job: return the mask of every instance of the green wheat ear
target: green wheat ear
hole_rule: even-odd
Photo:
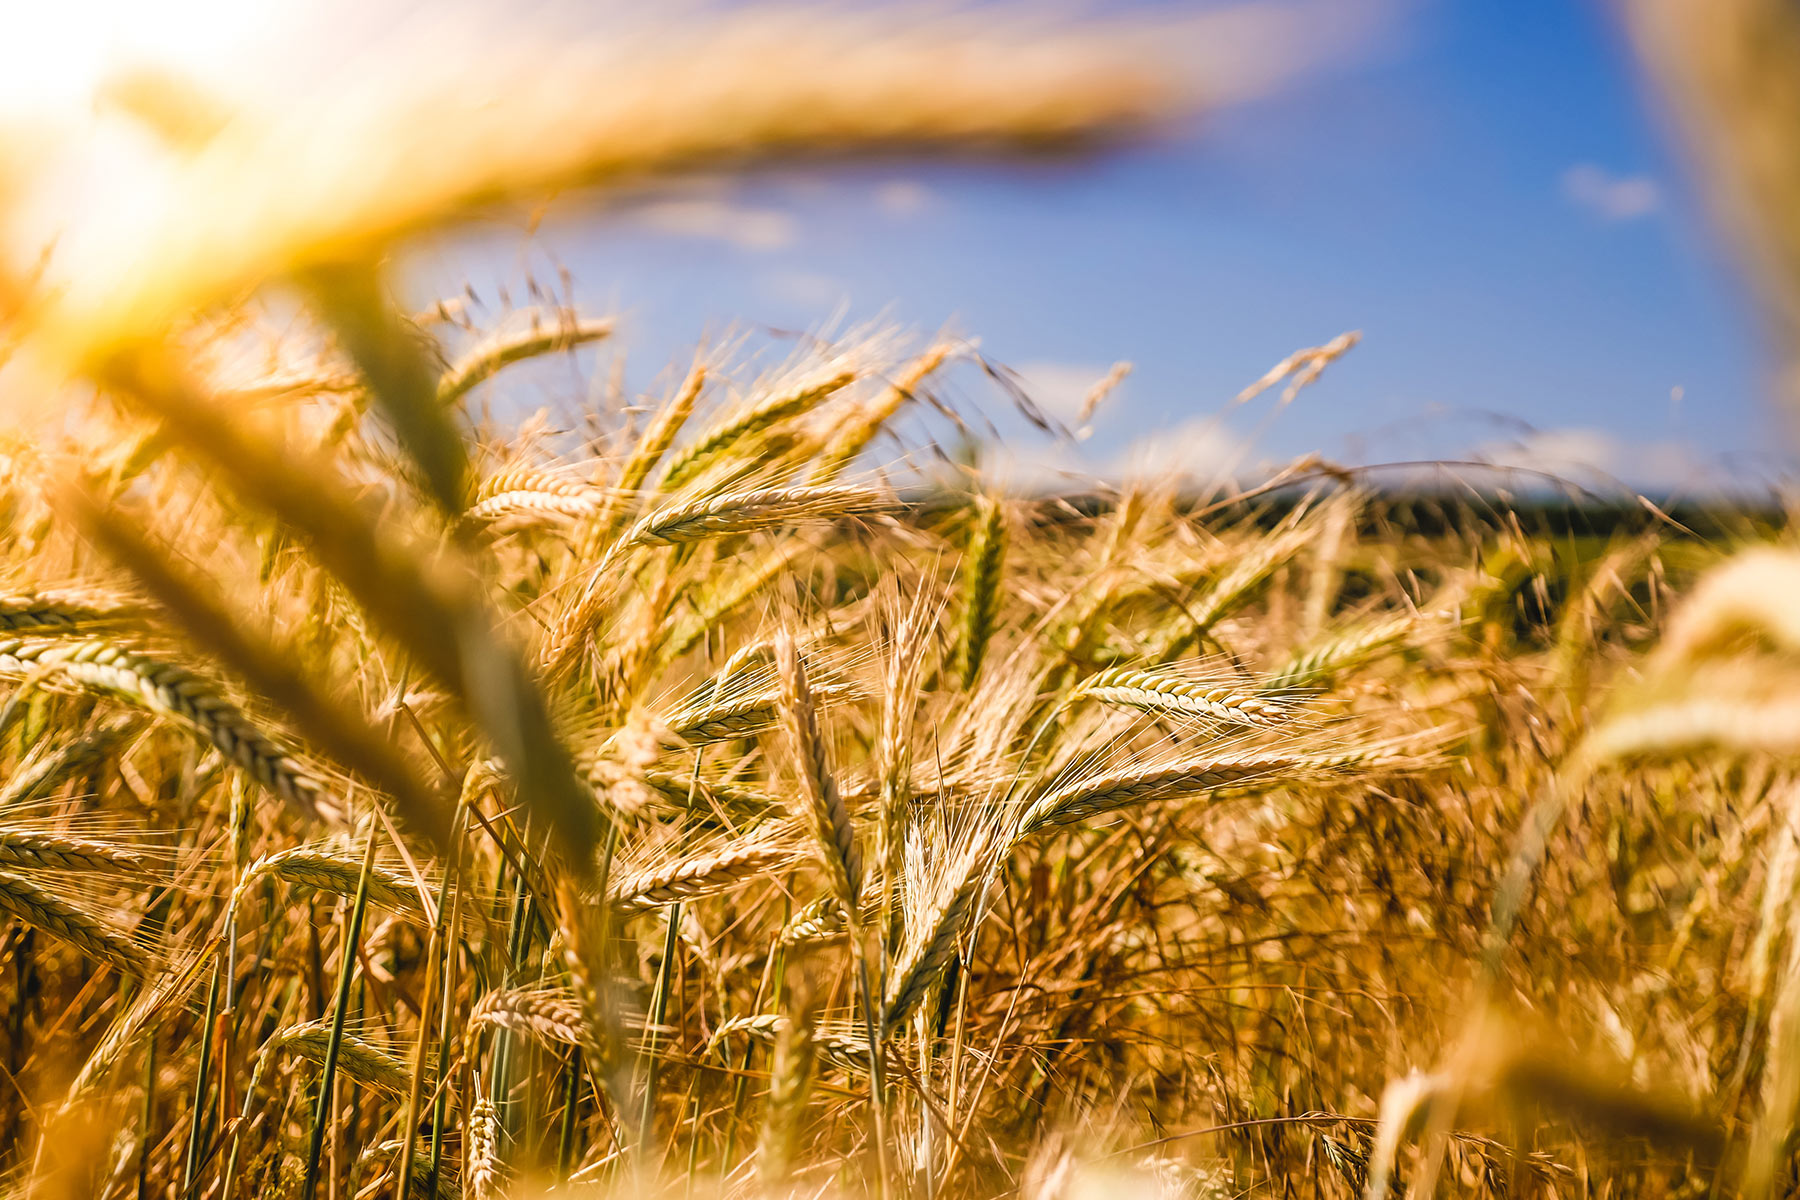
[[[956,658],[961,686],[966,690],[972,687],[985,659],[999,605],[999,591],[1007,550],[1007,530],[1003,506],[991,496],[977,498],[972,515],[962,569],[963,612]]]

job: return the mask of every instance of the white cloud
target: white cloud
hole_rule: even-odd
[[[1020,495],[1067,494],[1143,480],[1175,480],[1204,487],[1264,468],[1269,464],[1248,461],[1249,444],[1211,418],[1197,418],[1175,427],[1146,434],[1110,454],[1096,454],[1092,449],[1064,439],[1052,440],[1026,436],[1003,439],[981,445],[979,464],[983,477],[994,482],[1001,490]]]
[[[1020,363],[1014,369],[1025,392],[1038,407],[1048,414],[1064,421],[1070,421],[1078,414],[1087,391],[1107,372],[1104,366],[1046,361]]]
[[[1695,453],[1691,448],[1676,440],[1632,441],[1596,428],[1566,428],[1534,432],[1512,442],[1490,444],[1476,449],[1476,458],[1500,466],[1528,470],[1581,482],[1608,481],[1647,491],[1712,491],[1731,484],[1723,465]]]
[[[1609,222],[1626,221],[1644,217],[1657,210],[1661,203],[1661,190],[1656,181],[1645,175],[1616,175],[1597,165],[1584,163],[1572,166],[1564,172],[1561,181],[1563,193],[1568,200]]]
[[[782,249],[792,245],[797,237],[797,224],[792,214],[776,209],[744,206],[719,197],[699,196],[672,198],[646,203],[632,213],[636,223],[660,233],[720,240],[743,249],[764,252]]]
[[[1072,423],[1078,419],[1087,396],[1093,388],[1108,376],[1111,364],[1093,364],[1038,361],[1018,364],[1014,369],[1028,397],[1046,413],[1066,423]],[[1100,406],[1101,411],[1117,401],[1128,381],[1120,384]]]
[[[1216,418],[1203,417],[1141,437],[1120,451],[1100,473],[1112,479],[1130,479],[1151,476],[1172,476],[1195,481],[1212,482],[1243,467],[1248,447],[1240,437],[1222,426]]]
[[[982,444],[979,462],[982,476],[1002,492],[1020,495],[1060,494],[1085,490],[1099,483],[1099,476],[1067,442],[1017,438]]]

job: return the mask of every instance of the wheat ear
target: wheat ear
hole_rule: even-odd
[[[356,896],[362,872],[362,856],[309,847],[298,847],[261,858],[245,870],[236,890],[240,895],[252,884],[261,879],[273,877],[302,888],[348,897]],[[410,880],[397,872],[371,865],[368,880],[368,901],[421,920],[425,919],[425,908],[416,888]]]
[[[674,545],[816,520],[833,520],[846,516],[878,513],[892,508],[892,501],[874,489],[850,486],[830,487],[797,487],[741,491],[711,496],[649,514],[626,537],[627,544]]]
[[[812,1084],[816,1055],[814,1037],[817,1012],[816,994],[802,971],[793,971],[786,990],[785,1013],[778,1031],[770,1068],[770,1083],[764,1121],[758,1145],[758,1174],[764,1189],[777,1194],[788,1181],[799,1125]]]
[[[1352,750],[1336,754],[1264,754],[1254,752],[1203,757],[1170,765],[1134,768],[1089,778],[1041,795],[1028,805],[1018,825],[1017,837],[1150,801],[1208,791],[1256,781],[1298,777],[1311,778],[1373,769],[1387,761],[1384,756],[1367,751]]]
[[[959,676],[964,690],[971,688],[984,659],[999,601],[999,582],[1007,546],[1007,538],[1004,509],[993,497],[981,496],[977,500],[973,524],[963,566],[963,612],[958,650]]]
[[[462,520],[469,525],[482,525],[524,516],[556,522],[585,518],[599,512],[607,502],[607,492],[542,471],[519,469],[488,476],[479,485],[470,507],[462,513]]]
[[[1249,551],[1218,576],[1196,601],[1181,611],[1169,630],[1146,656],[1155,662],[1167,662],[1180,656],[1264,582],[1277,568],[1297,554],[1313,533],[1309,527],[1261,538]]]
[[[9,778],[0,790],[0,811],[37,799],[66,779],[104,759],[136,728],[135,721],[121,719],[98,725],[55,751],[22,767]]]
[[[110,965],[131,977],[148,978],[155,974],[155,965],[151,955],[127,936],[100,919],[44,890],[31,881],[10,871],[0,871],[0,910],[29,926],[39,928],[63,940],[93,959]]]
[[[0,867],[78,871],[102,874],[141,875],[148,867],[147,859],[129,847],[51,833],[15,828],[0,828]]]
[[[1070,703],[1087,697],[1101,702],[1161,714],[1193,717],[1234,724],[1255,725],[1278,725],[1290,718],[1293,709],[1279,701],[1241,692],[1231,687],[1185,677],[1166,668],[1139,669],[1115,668],[1104,671],[1080,685],[1069,697]]]
[[[891,922],[898,900],[893,890],[903,871],[904,839],[911,794],[913,724],[918,701],[919,680],[924,660],[926,615],[923,592],[899,622],[890,645],[884,673],[884,701],[877,753],[879,780],[878,857],[883,879],[882,910]]]
[[[465,1177],[474,1200],[493,1200],[497,1195],[502,1175],[499,1153],[500,1123],[497,1110],[490,1099],[480,1094],[468,1115]]]
[[[883,1031],[890,1036],[898,1032],[941,978],[956,951],[957,942],[977,904],[989,875],[990,849],[986,838],[979,838],[963,852],[934,899],[917,923],[918,937],[894,963],[883,1013]]]
[[[643,783],[666,803],[676,808],[697,814],[719,811],[738,819],[749,821],[760,819],[776,806],[777,801],[768,794],[684,773],[652,770],[645,773]]]
[[[35,591],[24,594],[0,595],[0,630],[17,635],[65,636],[128,625],[142,617],[142,607],[125,600],[97,593],[78,591]]]
[[[440,403],[447,406],[456,402],[473,389],[513,363],[604,339],[614,332],[614,322],[608,319],[576,318],[540,326],[536,325],[522,332],[501,334],[479,343],[456,361],[441,377],[437,386],[437,397]]]
[[[612,889],[613,906],[624,912],[637,912],[722,893],[791,863],[797,855],[793,845],[784,838],[768,837],[726,845],[720,849],[688,856],[662,867],[644,870],[622,878]]]
[[[677,626],[659,649],[658,660],[666,664],[686,653],[703,637],[748,601],[762,594],[771,582],[786,574],[798,559],[815,554],[814,548],[803,538],[786,539],[763,554],[753,565],[734,576],[722,587],[702,594],[696,605],[697,614]]]
[[[74,1103],[102,1080],[142,1033],[151,1027],[159,1016],[173,1007],[188,1003],[208,977],[208,972],[222,944],[221,939],[213,938],[184,966],[165,970],[143,989],[130,1008],[112,1023],[71,1084],[65,1105]]]
[[[838,792],[830,767],[813,697],[800,656],[791,635],[782,630],[773,641],[781,692],[781,714],[790,736],[798,769],[799,818],[811,831],[832,889],[856,925],[863,865],[860,847],[847,809]]]
[[[641,435],[613,484],[608,503],[579,529],[574,539],[576,560],[587,561],[599,558],[615,536],[621,523],[630,516],[630,502],[669,449],[691,415],[708,379],[707,369],[697,360],[672,400],[660,409]]]
[[[816,899],[794,913],[783,928],[780,939],[783,944],[792,945],[833,940],[846,935],[847,925],[843,907],[836,894],[827,894]]]
[[[765,399],[725,418],[671,458],[661,481],[661,490],[670,491],[689,481],[713,458],[736,443],[811,409],[823,400],[855,381],[856,373],[850,370],[836,370],[827,374],[812,376],[791,387],[778,390]]]
[[[78,686],[123,697],[152,710],[174,716],[207,739],[228,759],[243,769],[266,788],[310,816],[319,816],[325,793],[321,783],[272,737],[262,732],[209,683],[181,667],[159,661],[107,641],[91,640],[73,643],[19,639],[0,640],[0,674],[23,675],[47,666]]]
[[[470,1013],[468,1024],[470,1032],[489,1027],[499,1028],[536,1037],[547,1042],[581,1046],[589,1044],[580,1003],[572,993],[561,989],[502,989],[486,993]]]
[[[815,1028],[812,1042],[820,1058],[843,1070],[864,1075],[870,1070],[870,1049],[859,1033],[848,1032],[839,1021],[835,1029]],[[717,1046],[730,1036],[741,1033],[766,1043],[775,1043],[787,1018],[779,1014],[758,1014],[731,1018],[718,1025],[708,1045]]]
[[[1337,674],[1369,661],[1405,641],[1414,626],[1415,618],[1410,614],[1400,614],[1335,633],[1292,655],[1267,680],[1263,690],[1274,692],[1329,684]]]
[[[410,1088],[411,1073],[409,1065],[396,1055],[346,1031],[340,1035],[338,1066],[359,1082],[381,1089],[391,1094],[405,1096]],[[291,1053],[317,1065],[325,1061],[333,1024],[328,1018],[292,1026],[277,1032],[265,1046],[265,1052],[278,1051]]]
[[[852,416],[847,426],[830,444],[815,466],[811,478],[817,481],[829,481],[851,464],[902,406],[913,398],[920,385],[945,362],[955,349],[953,344],[945,342],[933,345],[904,368],[873,401],[867,403]]]

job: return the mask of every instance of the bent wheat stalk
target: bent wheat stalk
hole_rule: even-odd
[[[31,881],[10,871],[0,871],[0,910],[27,925],[41,929],[66,942],[90,957],[112,966],[131,977],[148,978],[155,974],[155,964],[150,954],[127,936],[99,918],[44,890]]]
[[[591,1045],[591,1039],[587,1036],[580,1003],[572,993],[562,989],[501,989],[485,994],[470,1013],[468,1027],[470,1033],[485,1028],[496,1028],[537,1037],[547,1042],[578,1046]]]
[[[610,319],[581,318],[561,313],[554,323],[533,326],[523,331],[494,336],[470,349],[446,370],[438,383],[437,398],[441,405],[449,406],[508,366],[521,361],[599,341],[612,335],[616,324]]]
[[[799,856],[799,851],[784,837],[772,836],[723,846],[719,849],[682,858],[661,867],[647,869],[624,876],[613,888],[612,902],[621,912],[638,912],[722,893],[786,866]]]
[[[0,675],[27,676],[36,668],[49,668],[77,686],[125,698],[152,710],[174,716],[211,742],[224,756],[272,792],[312,817],[321,814],[326,793],[322,783],[276,740],[256,727],[211,684],[181,667],[162,662],[107,641],[93,640],[72,643],[14,638],[0,641]]]
[[[264,857],[249,866],[236,888],[239,896],[260,879],[277,878],[296,886],[344,897],[355,897],[362,872],[361,856],[302,846]],[[426,917],[425,906],[412,882],[397,872],[371,865],[368,874],[368,901],[421,920]]]
[[[78,871],[105,874],[141,875],[148,867],[148,861],[142,854],[127,846],[19,828],[0,828],[0,867]]]
[[[1076,823],[1092,816],[1119,811],[1135,804],[1206,792],[1247,783],[1342,774],[1375,767],[1382,760],[1365,751],[1352,750],[1336,754],[1279,754],[1250,753],[1209,756],[1168,765],[1132,768],[1084,779],[1041,795],[1027,805],[1017,827],[1016,838],[1022,838],[1044,829]]]
[[[410,1068],[401,1058],[345,1030],[339,1034],[337,1066],[358,1081],[397,1096],[405,1096],[410,1084]],[[283,1052],[293,1054],[317,1065],[325,1064],[332,1035],[332,1020],[322,1019],[288,1027],[276,1033],[265,1046],[264,1053]]]

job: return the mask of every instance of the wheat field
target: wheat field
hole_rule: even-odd
[[[1800,562],[1781,506],[1595,509],[1453,492],[1396,493],[1314,456],[1237,484],[1132,477],[1083,496],[1023,494],[946,447],[968,429],[944,378],[993,368],[969,339],[874,328],[817,330],[779,360],[708,342],[645,395],[574,396],[531,414],[514,397],[533,367],[621,336],[610,317],[554,303],[481,316],[457,300],[412,313],[396,301],[390,262],[409,239],[500,203],[748,160],[887,152],[1080,150],[1207,99],[1130,37],[1031,35],[993,64],[996,33],[964,24],[905,39],[819,19],[678,40],[600,83],[579,50],[537,61],[500,104],[460,97],[445,75],[398,76],[302,121],[228,112],[166,80],[140,79],[122,102],[167,144],[167,202],[86,231],[71,260],[0,277],[9,364],[43,385],[0,449],[0,1175],[9,1194],[49,1197],[759,1196],[1000,1197],[1772,1196],[1795,1188],[1800,1091]],[[1357,340],[1353,334],[1286,359],[1238,399],[1309,385]],[[1695,113],[1769,93],[1716,88],[1694,72]],[[1702,17],[1671,0],[1647,42]],[[1729,4],[1755,37],[1758,3]]]

